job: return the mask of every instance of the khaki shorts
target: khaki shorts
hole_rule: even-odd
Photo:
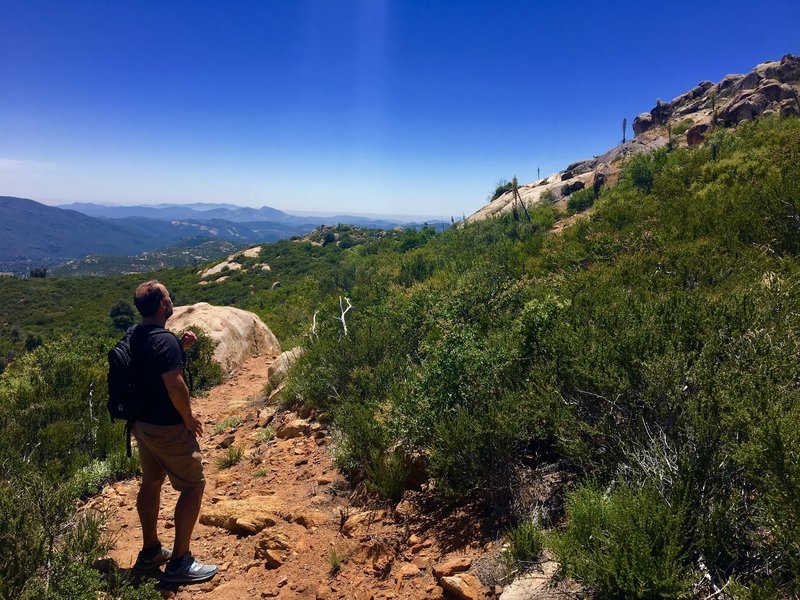
[[[167,475],[173,487],[178,491],[185,491],[199,486],[203,486],[205,482],[199,444],[194,435],[182,424],[171,426],[156,425],[135,421],[132,432],[137,441],[143,477],[150,480],[162,480]]]

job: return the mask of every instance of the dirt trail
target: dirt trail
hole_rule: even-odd
[[[195,401],[206,431],[201,441],[206,469],[207,484],[199,523],[194,532],[192,550],[199,560],[218,564],[221,572],[209,583],[163,590],[165,597],[230,600],[250,598],[313,599],[432,599],[444,597],[437,564],[457,557],[461,561],[453,570],[479,569],[487,553],[496,552],[496,531],[485,531],[469,506],[456,511],[426,505],[424,493],[407,492],[400,504],[386,504],[354,492],[331,462],[329,435],[324,425],[291,412],[276,412],[276,407],[266,407],[263,395],[269,361],[262,356],[249,360],[232,378]],[[110,555],[123,569],[133,565],[142,540],[135,508],[138,479],[108,485],[89,505],[110,511],[108,530],[117,540]],[[166,482],[158,525],[162,541],[169,548],[173,540],[172,513],[177,495]],[[244,449],[244,458],[232,468],[220,469],[215,462],[227,452],[222,446],[230,442]],[[243,419],[240,426],[214,434],[213,427],[231,415]],[[495,597],[499,590],[474,585],[474,598]],[[264,442],[264,424],[277,431],[279,435]],[[476,578],[464,573],[465,583],[478,583]]]

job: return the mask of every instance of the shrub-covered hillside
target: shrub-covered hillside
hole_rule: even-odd
[[[530,221],[508,217],[446,232],[415,248],[363,251],[352,258],[352,276],[345,287],[355,308],[346,314],[347,336],[342,329],[338,300],[330,299],[292,379],[295,397],[330,413],[341,433],[340,465],[386,495],[399,494],[405,471],[395,449],[424,457],[436,490],[447,500],[477,493],[493,496],[499,507],[514,502],[513,477],[545,457],[577,473],[582,483],[566,495],[566,515],[538,515],[545,537],[566,572],[605,597],[674,597],[690,593],[698,580],[756,597],[797,594],[800,577],[800,298],[800,123],[796,120],[767,120],[714,134],[716,161],[709,146],[634,157],[616,187],[604,190],[591,215],[554,237],[546,233],[556,216],[552,208],[533,210]]]
[[[790,597],[799,593],[800,567],[800,293],[800,121],[764,119],[732,131],[716,130],[706,146],[638,156],[628,162],[617,184],[571,208],[591,212],[557,235],[550,228],[566,215],[552,205],[438,233],[430,228],[397,232],[357,246],[290,241],[267,245],[222,279],[202,284],[195,267],[152,273],[168,284],[179,305],[200,301],[239,306],[259,313],[286,347],[300,342],[307,350],[292,371],[287,398],[311,404],[332,420],[339,435],[337,461],[343,470],[378,493],[395,498],[402,494],[410,457],[425,467],[434,491],[446,503],[482,495],[499,511],[524,505],[518,485],[543,461],[567,473],[576,484],[562,492],[564,510],[515,512],[518,528],[511,533],[513,559],[524,566],[543,545],[559,559],[564,571],[603,597],[647,598],[713,594],[719,587],[734,597]],[[104,405],[104,354],[125,314],[137,277],[9,280],[0,281],[0,350],[16,355],[0,379],[1,424],[0,499],[4,506],[34,506],[36,487],[19,485],[28,472],[70,498],[131,467],[116,457],[106,413],[87,412]],[[78,523],[61,509],[37,522],[36,561],[25,567],[28,549],[15,542],[35,511],[0,511],[0,565],[0,597],[40,593],[54,565],[82,567],[98,546],[71,545],[63,533]],[[50,597],[69,597],[69,591],[49,590]]]

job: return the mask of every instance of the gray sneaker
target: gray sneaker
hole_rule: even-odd
[[[182,584],[202,583],[213,578],[218,569],[216,565],[205,565],[195,560],[190,552],[181,557],[173,558],[168,562],[163,575],[162,580],[167,583]]]
[[[171,551],[159,545],[157,546],[140,551],[133,569],[140,571],[148,571],[156,568],[168,562],[172,557]]]

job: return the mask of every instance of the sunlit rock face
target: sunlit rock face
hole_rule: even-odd
[[[194,326],[198,327],[216,343],[213,359],[221,365],[226,377],[239,368],[245,360],[258,355],[273,357],[281,353],[279,341],[264,322],[254,313],[236,308],[224,306],[216,306],[206,303],[198,303],[190,306],[175,307],[173,315],[167,323],[167,327],[174,332],[178,333]]]

